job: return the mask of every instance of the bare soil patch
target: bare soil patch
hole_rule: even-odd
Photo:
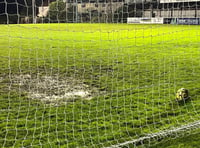
[[[98,94],[98,92],[97,88],[92,88],[89,86],[83,83],[83,81],[70,77],[64,78],[60,78],[57,76],[42,76],[32,77],[32,76],[28,74],[26,75],[13,76],[15,77],[13,79],[15,84],[16,82],[22,90],[25,91],[30,99],[36,99],[48,104],[53,104],[58,105],[64,103],[73,102],[79,99],[83,99],[88,100],[92,99],[94,96]]]

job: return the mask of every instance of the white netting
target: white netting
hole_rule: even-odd
[[[176,147],[182,141],[178,138],[186,139],[190,135],[190,145],[194,146],[192,141],[199,133],[200,92],[199,88],[200,80],[199,76],[200,72],[200,1],[194,0],[162,0],[158,1],[154,0],[89,0],[64,1],[48,0],[0,0],[0,112],[0,147],[134,147],[165,147],[173,144],[174,139],[177,139]],[[189,90],[190,99],[184,100],[181,95],[176,96],[176,91],[181,88],[185,88]]]

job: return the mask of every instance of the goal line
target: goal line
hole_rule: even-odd
[[[132,144],[136,145],[135,146],[141,143],[141,144],[150,143],[150,140],[154,139],[159,140],[157,139],[162,139],[166,137],[171,135],[176,134],[176,135],[180,133],[180,132],[184,132],[188,130],[192,130],[200,128],[200,120],[193,122],[179,127],[177,128],[170,129],[159,132],[154,133],[150,134],[147,134],[146,136],[138,138],[139,139],[135,139],[121,143],[107,147],[108,148],[115,148],[124,146]]]

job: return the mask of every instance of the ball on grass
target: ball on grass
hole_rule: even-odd
[[[187,89],[183,88],[182,88],[178,90],[176,94],[176,100],[179,101],[184,101],[190,98],[189,95],[189,91]]]

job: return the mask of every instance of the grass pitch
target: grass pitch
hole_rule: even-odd
[[[199,98],[200,94],[200,67],[200,26],[150,25],[103,24],[42,24],[32,25],[0,25],[0,93],[0,147],[101,147],[108,146],[129,140],[138,138],[147,134],[156,132],[189,123],[194,121],[199,120],[200,106],[200,102]],[[191,101],[184,104],[178,104],[175,100],[176,89],[184,87],[190,90]],[[59,98],[60,95],[66,94],[66,91],[74,92],[87,92],[88,97],[72,96]],[[50,102],[52,96],[59,99]],[[49,97],[49,101],[42,101],[44,97]],[[38,93],[43,94],[39,97],[32,96]]]

